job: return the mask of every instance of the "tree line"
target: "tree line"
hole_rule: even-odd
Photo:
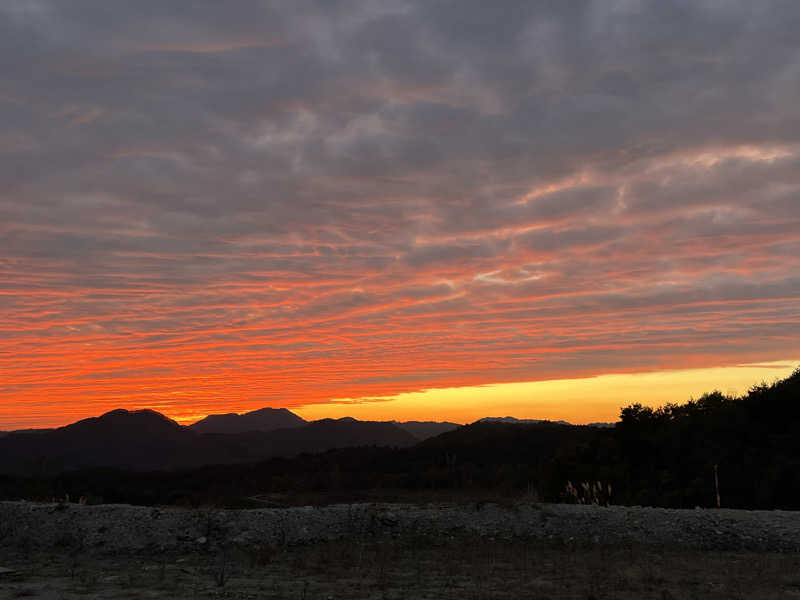
[[[206,466],[198,469],[145,473],[108,469],[78,471],[47,478],[0,477],[0,498],[44,500],[69,496],[96,501],[157,505],[253,507],[274,500],[275,504],[340,502],[424,498],[441,498],[454,501],[487,498],[525,498],[549,502],[592,502],[684,508],[716,506],[718,488],[722,507],[770,509],[800,509],[800,368],[784,380],[755,386],[742,396],[731,396],[715,391],[683,403],[654,408],[639,403],[622,408],[619,421],[613,429],[548,423],[478,422],[435,437],[410,448],[363,447],[339,449],[287,458],[275,458],[254,464]]]

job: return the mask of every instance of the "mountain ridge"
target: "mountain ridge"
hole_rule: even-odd
[[[116,409],[54,429],[29,429],[0,433],[0,474],[50,474],[79,469],[111,467],[139,471],[175,470],[218,464],[250,463],[274,457],[290,457],[303,453],[316,453],[338,448],[361,446],[408,447],[472,429],[474,425],[501,425],[507,427],[530,425],[571,425],[565,422],[507,417],[486,417],[466,426],[450,422],[424,421],[361,421],[351,417],[307,421],[285,408],[264,408],[241,414],[233,413],[208,416],[187,427],[152,409],[127,410]],[[605,423],[594,427],[609,427]]]
[[[416,444],[419,440],[408,432],[391,423],[359,421],[354,419],[322,420],[295,427],[233,433],[201,433],[182,425],[158,412],[147,409],[133,411],[115,409],[97,417],[91,417],[51,430],[40,430],[35,436],[29,431],[12,432],[0,437],[0,474],[31,475],[48,475],[78,469],[111,467],[139,471],[174,470],[210,465],[254,462],[277,456],[289,457],[306,452],[320,452],[335,448],[370,445],[404,447]]]
[[[242,413],[212,413],[188,425],[182,425],[153,409],[141,409],[131,410],[120,408],[111,410],[99,416],[89,417],[60,427],[40,428],[29,428],[0,431],[0,438],[13,434],[36,434],[55,431],[84,421],[126,413],[134,413],[151,412],[181,426],[199,433],[242,433],[248,431],[270,431],[283,428],[300,427],[314,422],[347,419],[359,422],[376,422],[391,423],[409,432],[420,440],[470,424],[482,422],[498,422],[516,424],[552,423],[566,425],[576,425],[568,421],[560,420],[519,418],[512,416],[487,416],[465,424],[446,421],[421,421],[417,420],[403,421],[395,419],[387,421],[364,421],[348,416],[337,418],[325,418],[308,421],[285,407],[265,407]],[[589,427],[614,427],[617,422],[593,422],[582,425]]]
[[[460,424],[446,421],[364,421],[348,416],[337,419],[325,418],[312,421],[308,421],[284,407],[280,408],[266,407],[245,413],[210,414],[196,422],[187,426],[191,429],[203,433],[243,433],[249,431],[273,431],[278,429],[302,427],[311,423],[340,421],[344,419],[359,422],[391,423],[406,431],[420,441],[424,440],[444,432],[452,430],[461,426]]]
[[[299,427],[308,424],[306,420],[285,408],[277,408],[266,407],[243,413],[210,414],[198,421],[188,426],[192,430],[202,433],[242,433],[248,431],[270,431],[285,428]]]

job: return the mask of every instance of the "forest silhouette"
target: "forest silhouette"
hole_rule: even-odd
[[[655,409],[638,403],[622,408],[619,423],[609,428],[544,423],[514,423],[478,421],[405,448],[371,446],[335,449],[320,453],[274,458],[252,464],[212,465],[186,470],[136,472],[117,469],[89,469],[39,477],[0,476],[0,498],[40,500],[83,497],[90,502],[118,502],[153,505],[252,507],[274,505],[438,498],[453,502],[525,497],[533,501],[554,502],[596,501],[601,503],[687,508],[716,506],[715,464],[722,507],[757,509],[800,509],[800,367],[784,380],[754,386],[741,397],[715,391],[681,404],[669,404]],[[604,490],[601,495],[574,495],[568,486],[583,490],[583,484]]]

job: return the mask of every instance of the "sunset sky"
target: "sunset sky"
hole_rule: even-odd
[[[291,2],[6,0],[0,2],[0,429],[60,425],[115,408],[153,408],[186,423],[210,413],[285,406],[308,418],[335,416],[469,421],[485,414],[590,421],[615,420],[622,404],[680,402],[714,388],[741,393],[751,384],[788,375],[800,362],[800,1],[406,1],[400,0]]]

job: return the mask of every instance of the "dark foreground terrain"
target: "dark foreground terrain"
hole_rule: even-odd
[[[650,546],[607,547],[579,541],[565,544],[529,538],[491,539],[464,534],[445,537],[385,536],[310,543],[276,548],[231,549],[224,557],[203,550],[110,556],[74,555],[67,549],[21,554],[6,548],[0,550],[1,563],[19,572],[0,576],[0,598],[97,599],[194,598],[389,599],[452,598],[461,600],[482,599],[690,599],[773,599],[800,598],[800,556],[793,554],[662,550]]]
[[[20,503],[0,503],[0,565],[12,571],[0,574],[0,598],[299,598],[451,598],[652,599],[689,598],[800,598],[800,513],[778,511],[686,510],[535,504],[346,505],[234,511]]]
[[[681,405],[671,404],[655,409],[637,403],[622,409],[615,427],[575,426],[557,423],[490,419],[459,427],[446,423],[360,422],[350,418],[304,423],[300,418],[287,430],[284,419],[293,417],[288,411],[275,411],[283,419],[272,430],[240,431],[255,425],[248,415],[222,415],[205,423],[202,431],[184,427],[152,411],[114,411],[55,430],[15,432],[0,438],[0,500],[71,498],[83,497],[90,503],[127,503],[154,506],[253,508],[263,505],[252,498],[321,495],[338,502],[365,501],[377,495],[397,498],[417,494],[445,494],[462,499],[489,493],[511,499],[526,495],[548,502],[578,501],[691,509],[717,505],[716,485],[718,481],[722,507],[800,510],[800,373],[799,369],[784,380],[756,385],[740,398],[713,392]],[[265,408],[254,416],[274,415]]]

